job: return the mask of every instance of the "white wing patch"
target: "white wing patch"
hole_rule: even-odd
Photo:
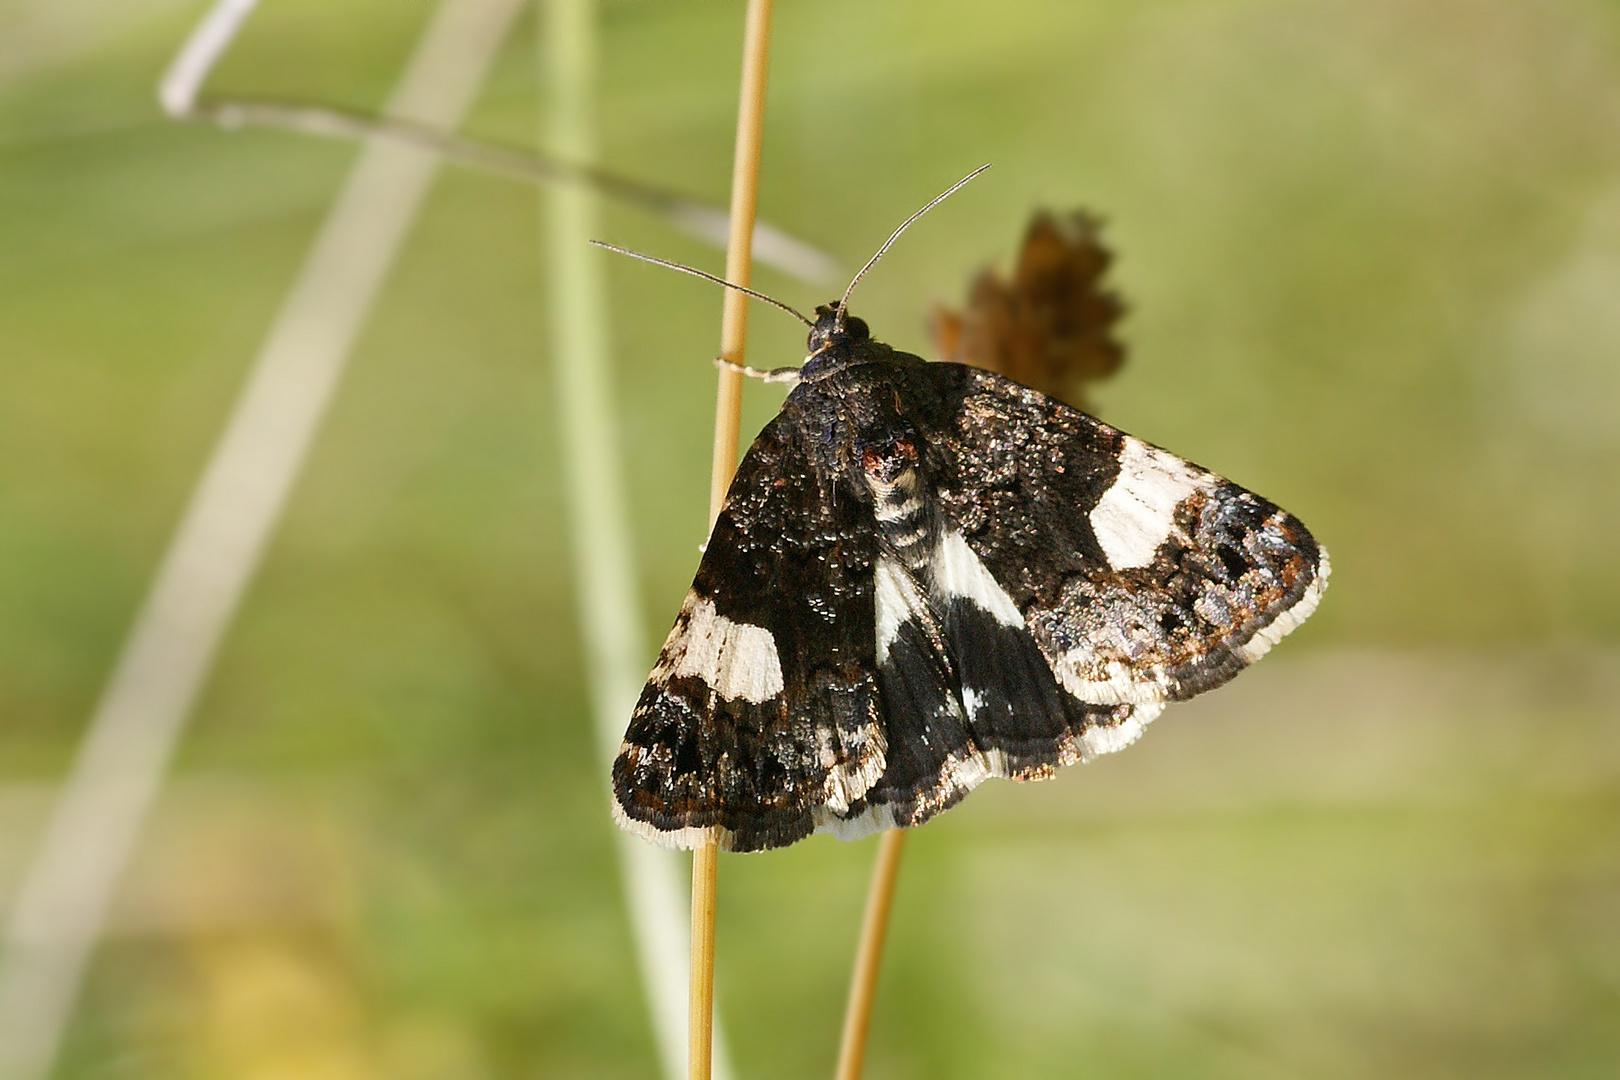
[[[925,602],[914,580],[904,567],[889,557],[881,556],[874,569],[874,583],[876,626],[876,659],[880,666],[887,663],[890,648],[898,635],[900,627],[915,616],[926,613]]]
[[[1054,671],[1063,687],[1078,700],[1095,705],[1131,704],[1139,706],[1161,704],[1168,699],[1168,689],[1152,671],[1136,669],[1121,660],[1100,661],[1094,649],[1083,647],[1062,654],[1054,666]],[[1093,677],[1100,672],[1101,678]]]
[[[839,816],[828,807],[817,807],[812,811],[814,828],[818,832],[827,832],[843,842],[855,841],[880,832],[901,827],[896,819],[893,806],[886,803],[866,807],[860,814],[847,818]]]
[[[733,831],[717,826],[703,827],[693,826],[664,830],[658,828],[650,823],[631,818],[624,810],[616,797],[611,804],[612,817],[618,827],[660,846],[676,850],[688,850],[709,844],[716,844],[723,850],[731,850]]]
[[[937,548],[931,570],[934,591],[944,599],[959,597],[967,599],[1005,626],[1023,628],[1025,624],[1021,613],[1009,595],[998,584],[958,531],[950,530],[944,533]]]
[[[833,741],[833,732],[819,727],[816,733],[818,755],[828,772],[823,795],[825,806],[835,814],[844,814],[851,804],[866,794],[881,776],[886,766],[887,740],[881,725],[874,723],[862,727],[855,750],[840,763]],[[847,741],[842,749],[848,751],[851,747]]]
[[[697,676],[724,700],[744,699],[757,705],[781,693],[784,687],[783,674],[773,635],[763,627],[737,622],[720,615],[712,601],[690,592],[683,607],[684,620],[678,620],[653,673],[654,679],[672,676]]]
[[[1181,459],[1131,436],[1124,436],[1118,477],[1090,513],[1090,521],[1097,540],[1115,571],[1150,565],[1159,547],[1175,531],[1174,509],[1193,492],[1207,489],[1212,478]]]
[[[1156,717],[1160,709],[1153,707],[1139,708],[1132,714],[1116,724],[1088,727],[1081,736],[1082,760],[1090,760],[1098,755],[1116,752],[1134,743],[1143,733],[1147,724]]]

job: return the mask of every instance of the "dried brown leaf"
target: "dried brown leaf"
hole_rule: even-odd
[[[989,369],[1085,409],[1085,385],[1113,374],[1123,363],[1125,351],[1113,332],[1125,309],[1122,300],[1103,283],[1114,257],[1101,241],[1099,220],[1083,210],[1061,216],[1039,210],[1028,227],[1011,282],[1006,281],[992,268],[983,269],[973,282],[965,309],[959,313],[937,306],[930,316],[930,333],[939,357]]]

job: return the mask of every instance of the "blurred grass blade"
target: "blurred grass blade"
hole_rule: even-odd
[[[606,281],[602,253],[589,244],[597,221],[597,195],[585,185],[554,185],[545,191],[544,243],[557,417],[567,489],[577,597],[589,688],[604,776],[618,750],[623,728],[637,701],[646,672],[645,635],[630,539],[630,513],[611,383]],[[628,910],[663,1072],[671,1080],[686,1075],[688,946],[687,911],[676,855],[620,831],[616,838]],[[575,160],[589,160],[596,151],[594,126],[596,19],[594,0],[542,0],[543,137],[550,148]],[[716,1037],[717,1077],[730,1075]]]
[[[240,600],[250,583],[357,335],[434,178],[438,158],[417,148],[381,142],[369,145],[351,173],[281,311],[182,520],[89,727],[33,864],[20,887],[0,957],[0,1079],[37,1080],[50,1074],[109,902],[159,789],[178,738]],[[390,110],[426,123],[454,125],[468,108],[523,0],[446,0],[434,16],[391,100]],[[230,8],[239,17],[252,5]]]
[[[166,111],[177,119],[213,121],[226,127],[261,126],[320,136],[353,139],[390,139],[431,151],[459,164],[530,182],[588,187],[662,220],[678,230],[723,250],[728,243],[729,219],[726,209],[581,163],[590,158],[559,151],[552,156],[460,137],[441,125],[422,124],[405,117],[372,117],[336,108],[263,100],[231,99],[201,100],[201,87],[256,7],[259,0],[219,0],[184,44],[160,82],[159,99]],[[753,244],[754,258],[809,284],[822,284],[843,278],[844,270],[835,257],[767,222],[757,223]]]
[[[195,108],[202,85],[237,35],[249,16],[257,6],[259,0],[219,0],[196,26],[160,80],[159,99],[166,112],[177,118],[191,116]]]

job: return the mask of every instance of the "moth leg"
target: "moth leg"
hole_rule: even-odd
[[[785,383],[791,385],[798,384],[801,370],[797,367],[785,367],[767,370],[758,369],[734,363],[721,356],[715,358],[715,366],[721,369],[734,371],[749,377],[758,378],[765,382]]]

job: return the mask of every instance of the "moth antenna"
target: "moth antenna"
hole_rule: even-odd
[[[593,239],[589,243],[606,250],[659,266],[685,273],[742,293],[778,308],[792,315],[809,327],[814,328],[815,323],[790,305],[762,293],[726,280],[720,277],[687,265],[659,258]]]
[[[855,275],[842,297],[837,314],[837,327],[842,330],[845,320],[848,301],[856,286],[870,269],[878,262],[910,225],[989,168],[990,164],[986,163],[965,176],[902,222],[878,250]]]

